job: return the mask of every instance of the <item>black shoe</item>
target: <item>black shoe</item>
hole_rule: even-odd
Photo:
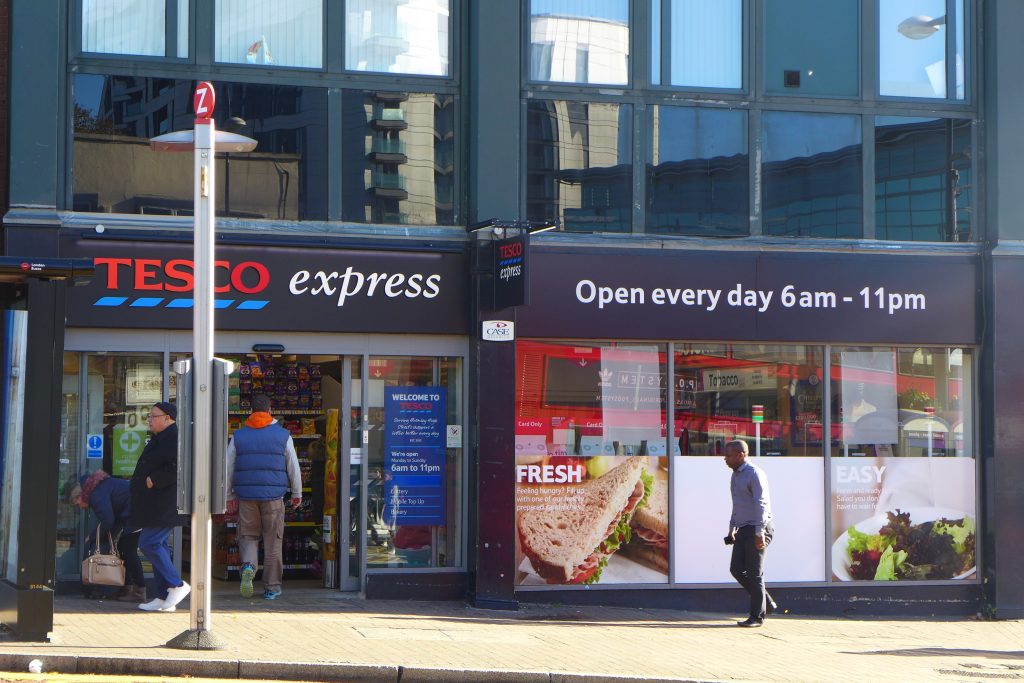
[[[751,617],[744,621],[737,622],[738,626],[743,627],[754,628],[763,626],[763,620],[761,619]]]

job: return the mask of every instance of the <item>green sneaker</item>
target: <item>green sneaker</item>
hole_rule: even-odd
[[[249,563],[245,563],[242,567],[241,574],[240,595],[245,598],[251,598],[253,594],[253,582],[256,572],[255,567]]]

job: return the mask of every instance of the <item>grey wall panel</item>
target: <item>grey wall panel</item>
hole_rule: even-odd
[[[986,148],[986,169],[988,201],[987,224],[982,232],[990,238],[1018,240],[1024,239],[1024,194],[1020,190],[1024,175],[1024,127],[1021,122],[1024,108],[1024,42],[1020,38],[1020,31],[1024,23],[1024,4],[1018,0],[993,0],[983,5],[986,11],[985,26],[984,78],[986,137],[989,143]]]
[[[62,75],[65,52],[61,47],[64,42],[64,17],[61,0],[13,0],[11,11],[11,89],[10,202],[12,206],[57,206],[58,175],[63,172],[62,167],[64,79]]]

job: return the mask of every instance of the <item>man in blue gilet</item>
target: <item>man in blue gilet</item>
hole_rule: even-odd
[[[253,595],[253,580],[257,571],[259,542],[262,535],[264,547],[263,578],[265,589],[263,596],[266,600],[274,600],[282,593],[282,544],[284,529],[284,496],[289,493],[293,508],[301,502],[302,489],[300,468],[291,434],[270,415],[271,403],[269,397],[258,395],[253,397],[253,411],[243,427],[234,432],[226,453],[227,479],[229,483],[227,514],[238,514],[238,541],[242,564],[240,594],[247,598]]]

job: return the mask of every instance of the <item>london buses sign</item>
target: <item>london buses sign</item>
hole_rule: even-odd
[[[465,257],[460,253],[437,253],[218,246],[215,267],[215,302],[218,329],[463,334],[468,332]],[[67,256],[91,257],[97,270],[91,285],[69,290],[68,327],[190,328],[195,278],[191,249],[185,243],[132,243],[102,240],[79,240],[66,248]]]

